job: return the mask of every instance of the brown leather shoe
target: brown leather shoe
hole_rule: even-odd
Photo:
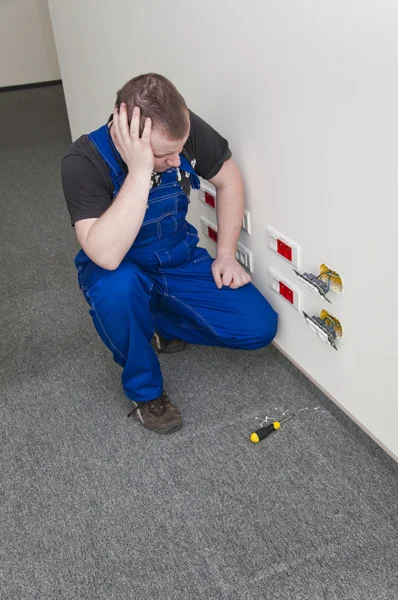
[[[132,416],[146,428],[161,434],[173,433],[182,427],[182,417],[179,411],[170,401],[164,392],[157,398],[148,402],[133,402],[134,406],[133,410],[128,415],[128,417]]]
[[[182,351],[188,343],[178,339],[171,340],[169,341],[162,337],[159,333],[155,332],[155,333],[152,339],[152,346],[156,353],[156,354],[163,353],[176,353]]]

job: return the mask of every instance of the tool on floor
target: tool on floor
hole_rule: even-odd
[[[274,431],[278,430],[280,428],[281,424],[285,422],[294,416],[293,414],[280,421],[276,421],[256,431],[251,434],[250,439],[253,443],[257,443],[265,438],[269,435]]]

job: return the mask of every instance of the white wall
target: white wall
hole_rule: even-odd
[[[179,0],[139,2],[116,0],[99,4],[96,0],[49,0],[73,137],[97,127],[110,115],[117,90],[128,79],[141,72],[156,71],[167,75],[183,93],[190,107],[226,136],[246,180],[247,205],[252,215],[252,237],[242,233],[242,241],[253,250],[255,262],[254,282],[280,312],[279,346],[332,397],[393,454],[398,455],[397,351],[398,327],[394,315],[398,294],[396,258],[398,107],[398,5],[395,0],[271,0],[238,2],[203,0],[199,3]],[[323,259],[344,274],[345,292],[342,297],[333,297],[332,311],[342,322],[346,337],[339,353],[329,348],[310,332],[303,318],[267,287],[267,266],[272,265],[294,282],[289,265],[265,249],[265,230],[268,223],[302,245],[302,268],[315,271]],[[325,306],[316,296],[304,291],[304,309],[312,315]],[[198,202],[190,213],[194,223],[203,207]]]
[[[48,7],[47,0],[0,0],[0,87],[49,81],[60,79],[60,73]]]

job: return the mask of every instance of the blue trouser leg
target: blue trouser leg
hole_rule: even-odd
[[[179,338],[191,343],[251,350],[266,346],[274,339],[277,329],[278,315],[252,283],[235,290],[228,287],[217,289],[211,271],[212,259],[205,250],[197,248],[190,263],[182,267],[162,270],[165,281],[164,288],[167,293],[163,298],[161,306],[162,316],[157,316],[155,320],[156,330],[167,339]]]
[[[81,288],[90,307],[90,312],[96,329],[102,340],[113,353],[115,361],[123,367],[122,384],[127,397],[138,402],[151,400],[159,396],[163,390],[163,381],[158,358],[151,345],[151,340],[154,330],[154,319],[152,315],[151,307],[156,299],[156,293],[153,282],[141,269],[128,260],[124,260],[115,271],[105,270],[92,263],[85,267],[79,277]]]
[[[251,284],[235,290],[228,287],[217,290],[211,271],[212,259],[205,250],[196,248],[190,262],[184,266],[159,270],[145,271],[126,258],[115,271],[104,270],[92,262],[80,272],[79,279],[82,290],[89,305],[94,324],[101,338],[113,354],[115,360],[123,367],[122,382],[126,397],[136,401],[150,401],[163,392],[163,382],[158,358],[152,348],[151,339],[155,328],[166,339],[180,338],[190,343],[250,350],[260,348],[270,343],[276,334],[277,324],[277,315],[270,305],[255,287]]]

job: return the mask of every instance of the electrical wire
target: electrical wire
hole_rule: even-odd
[[[334,319],[329,316],[327,316],[322,319],[327,325],[327,323],[325,322],[329,321],[331,325],[329,325],[334,327],[338,324],[337,323]]]
[[[330,287],[331,275],[325,274],[327,273],[321,273],[317,278],[320,282],[324,283],[324,282],[321,277],[325,275],[329,277],[327,284],[327,290],[326,294],[330,289]]]
[[[340,276],[336,272],[328,270],[329,271],[322,272],[317,278],[323,281],[322,279],[323,277],[327,277],[328,279],[327,283],[328,287],[328,291],[329,291],[331,287],[337,292],[340,292],[342,288],[341,280]]]

